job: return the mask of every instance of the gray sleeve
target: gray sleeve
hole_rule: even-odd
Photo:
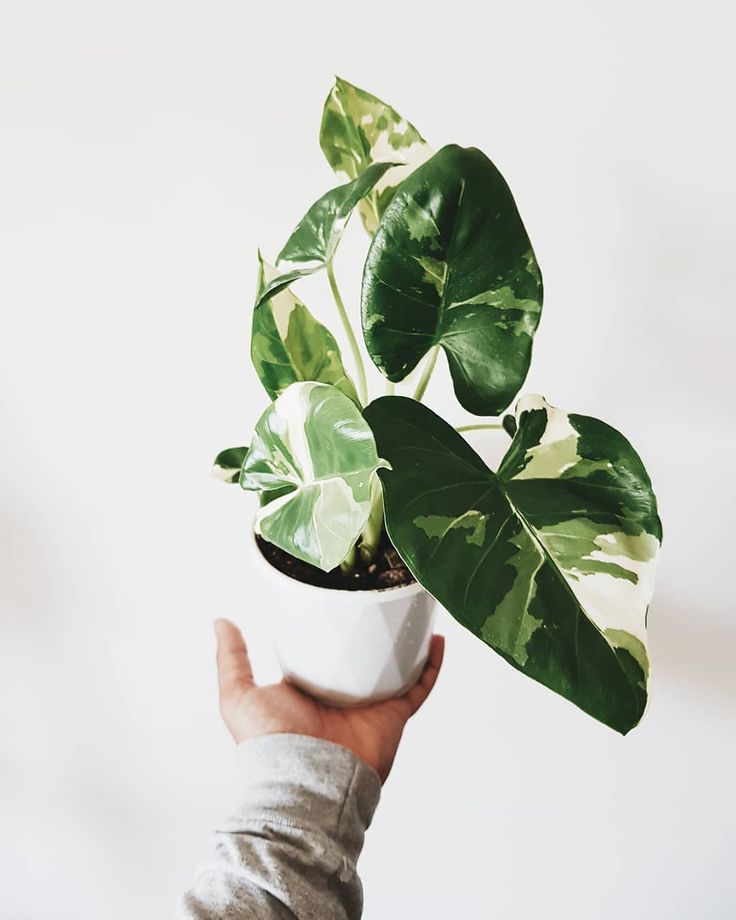
[[[357,920],[362,914],[362,887],[355,866],[382,787],[377,772],[343,746],[303,735],[274,734],[257,737],[239,745],[236,754],[245,785],[236,809],[215,834],[214,858],[198,870],[194,886],[181,898],[177,914],[178,920],[285,920]]]

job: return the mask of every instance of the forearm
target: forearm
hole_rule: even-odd
[[[358,920],[362,911],[362,889],[355,865],[381,791],[377,773],[344,747],[302,735],[276,734],[257,737],[240,745],[237,752],[246,785],[238,807],[216,835],[214,859],[199,870],[194,887],[180,900],[178,920],[284,920]]]

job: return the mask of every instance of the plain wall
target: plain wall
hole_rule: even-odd
[[[733,16],[727,2],[388,3],[86,2],[3,4],[0,52],[1,415],[0,916],[5,920],[149,920],[169,916],[236,790],[229,740],[216,713],[211,619],[227,614],[246,628],[261,677],[272,675],[263,587],[247,563],[250,497],[209,477],[210,462],[219,448],[244,443],[267,400],[250,365],[248,339],[257,246],[273,258],[305,207],[336,182],[317,144],[322,103],[335,72],[385,98],[413,121],[436,148],[449,142],[480,146],[510,182],[544,273],[547,300],[526,388],[569,410],[599,416],[624,431],[645,458],[660,499],[665,535],[656,600],[649,614],[652,697],[644,722],[625,740],[518,673],[443,614],[448,658],[432,700],[410,725],[361,858],[368,920],[416,918],[724,918],[734,916],[736,636],[732,597],[734,494],[734,235]],[[355,221],[336,267],[354,310],[366,240]],[[442,361],[429,389],[428,402],[457,423],[469,420],[452,399]],[[340,335],[324,278],[300,287],[307,305]]]

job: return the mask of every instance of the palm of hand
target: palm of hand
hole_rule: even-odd
[[[237,743],[262,734],[286,732],[313,736],[341,745],[349,749],[375,769],[383,781],[389,773],[406,721],[423,703],[435,682],[442,659],[443,641],[439,636],[433,637],[429,659],[419,680],[402,696],[374,704],[353,708],[337,708],[319,702],[285,681],[265,687],[255,685],[242,635],[233,624],[225,620],[219,620],[215,623],[218,642],[218,671],[220,683],[220,709],[225,722]]]

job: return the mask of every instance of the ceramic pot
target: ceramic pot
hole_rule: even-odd
[[[363,705],[401,694],[415,682],[427,659],[435,612],[435,600],[418,584],[370,590],[352,590],[331,589],[305,584],[277,570],[266,560],[253,535],[252,545],[256,568],[261,577],[268,580],[275,649],[284,677],[313,696],[336,706]]]

